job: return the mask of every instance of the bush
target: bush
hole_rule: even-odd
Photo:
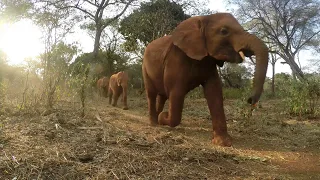
[[[291,84],[287,89],[288,96],[285,101],[287,105],[289,113],[293,115],[303,116],[304,115],[310,115],[313,117],[317,116],[320,112],[319,113],[320,106],[319,108],[320,90],[320,79],[315,77],[311,78],[310,78],[305,82],[295,81],[291,81]]]
[[[201,86],[198,87],[189,92],[186,96],[188,98],[196,99],[203,98],[204,98],[203,87]]]
[[[241,99],[243,98],[246,93],[247,95],[247,90],[244,88],[224,88],[223,91],[223,95],[224,99]]]
[[[247,88],[239,88],[241,89],[235,88],[223,88],[223,98],[226,99],[241,99],[250,97],[245,95],[247,95],[249,91],[248,92]],[[196,99],[200,98],[204,98],[204,95],[202,86],[199,86],[191,91],[187,94],[187,98],[192,98]]]

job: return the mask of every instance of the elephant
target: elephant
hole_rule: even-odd
[[[107,97],[107,95],[109,84],[109,78],[105,76],[104,76],[97,81],[97,85],[98,93],[100,97]]]
[[[124,104],[124,110],[128,110],[127,99],[128,80],[128,73],[123,71],[121,71],[117,73],[112,75],[110,78],[108,93],[109,99],[109,104],[111,104],[111,102],[113,107],[114,106],[117,106],[117,102],[120,95],[122,94],[122,100]],[[112,101],[112,100],[113,98],[113,104]]]
[[[212,141],[213,145],[222,146],[232,146],[232,139],[227,131],[226,118],[223,105],[222,84],[217,70],[217,66],[223,66],[224,62],[235,63],[242,63],[246,57],[256,56],[256,63],[252,96],[248,98],[247,102],[254,106],[261,96],[268,66],[268,49],[264,42],[256,36],[245,31],[234,16],[229,13],[217,13],[208,15],[191,17],[179,23],[170,35],[164,36],[154,40],[148,44],[145,50],[143,59],[142,68],[145,89],[148,102],[148,108],[150,125],[167,125],[171,127],[176,127],[181,123],[182,113],[185,97],[188,92],[202,84],[205,98],[207,102],[212,122],[213,134]],[[168,112],[163,112],[164,105],[167,100],[169,101],[168,107]]]

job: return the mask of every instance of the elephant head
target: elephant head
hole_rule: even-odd
[[[109,78],[108,77],[104,77],[103,76],[102,81],[101,87],[108,87],[109,83]]]
[[[106,93],[108,90],[107,91],[109,84],[109,78],[104,76],[98,80],[97,83],[97,87],[99,95],[102,96],[106,97]]]
[[[122,100],[124,104],[124,108],[123,109],[127,110],[128,108],[127,103],[127,99],[128,81],[128,75],[126,72],[122,71],[112,75],[110,79],[108,94],[109,98],[109,102],[111,105],[112,99],[112,95],[113,97],[113,101],[112,105],[115,106],[116,106],[118,98],[122,92]]]
[[[128,80],[128,76],[127,72],[121,71],[119,73],[118,71],[116,78],[117,76],[116,81],[118,86],[122,86],[124,88],[128,87],[127,86]]]
[[[248,99],[248,103],[255,104],[259,99],[263,90],[263,85],[265,80],[268,63],[268,49],[264,42],[254,35],[246,32],[236,19],[230,13],[217,13],[212,15],[192,17],[180,23],[172,33],[173,44],[177,46],[191,58],[197,60],[202,60],[205,56],[210,56],[217,60],[218,65],[222,66],[224,62],[239,63],[243,62],[244,58],[254,55],[256,56],[256,64],[254,78],[253,92],[252,96]]]

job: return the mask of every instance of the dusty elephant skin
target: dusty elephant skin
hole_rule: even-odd
[[[268,63],[268,50],[265,44],[254,35],[247,33],[233,16],[228,13],[219,13],[211,15],[192,17],[180,23],[172,33],[171,35],[165,36],[155,40],[148,45],[145,51],[142,68],[146,92],[148,100],[148,106],[150,122],[152,124],[168,125],[174,127],[180,124],[185,95],[191,90],[200,85],[204,86],[204,94],[207,101],[212,120],[213,132],[213,137],[212,142],[217,145],[224,146],[232,146],[232,140],[227,131],[226,120],[223,104],[221,81],[217,71],[216,65],[223,66],[223,62],[238,63],[242,63],[245,57],[256,56],[256,63],[252,96],[248,99],[248,103],[254,105],[259,99],[263,89]],[[169,112],[162,112],[165,102],[169,98]]]
[[[122,94],[122,101],[124,105],[123,109],[126,110],[128,109],[127,100],[128,79],[128,75],[127,72],[122,71],[115,74],[113,74],[110,78],[108,93],[109,99],[109,104],[111,104],[112,102],[112,106],[117,106],[117,102],[120,95]],[[112,101],[113,98],[113,102]]]
[[[99,96],[103,97],[107,97],[108,88],[109,84],[109,78],[104,76],[105,77],[100,78],[97,82],[97,87]]]

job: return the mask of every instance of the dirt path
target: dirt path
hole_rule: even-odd
[[[148,124],[145,100],[140,98],[133,98],[129,103],[129,110],[125,111],[119,108],[110,107],[106,101],[96,101],[90,104],[86,118],[80,118],[74,104],[66,103],[47,116],[32,116],[28,115],[10,116],[1,116],[0,119],[3,125],[0,137],[0,179],[10,179],[14,178],[23,179],[162,179],[320,179],[320,120],[297,120],[281,113],[273,101],[267,102],[264,108],[256,110],[251,118],[240,118],[239,112],[236,108],[237,103],[228,100],[225,107],[228,119],[229,132],[234,139],[233,147],[229,148],[216,147],[211,144],[212,127],[204,100],[186,100],[182,124],[175,128],[161,126],[153,127]]]
[[[269,132],[267,127],[262,127],[263,125],[257,127],[253,126],[247,133],[241,132],[235,132],[231,130],[231,134],[235,140],[232,148],[225,148],[213,147],[210,140],[212,130],[210,121],[191,119],[185,116],[181,125],[176,128],[163,127],[151,128],[148,125],[147,115],[141,116],[141,113],[138,114],[136,110],[129,111],[122,111],[123,116],[120,121],[113,122],[118,126],[122,126],[131,131],[138,133],[151,139],[165,131],[172,132],[173,136],[183,137],[188,140],[190,144],[231,154],[238,155],[242,158],[256,160],[264,162],[268,162],[269,169],[271,173],[280,174],[286,174],[284,178],[303,179],[320,179],[320,120],[306,121],[288,120],[284,119],[279,130],[274,128],[274,122],[265,123],[271,126]],[[257,133],[261,128],[265,128],[264,133]],[[273,110],[272,105],[269,105],[264,108]],[[309,145],[303,144],[299,144],[299,141],[305,141]],[[265,165],[260,171],[268,171]],[[287,138],[290,136],[298,136],[296,137]],[[272,115],[276,116],[277,112]],[[298,134],[303,131],[305,132]]]

